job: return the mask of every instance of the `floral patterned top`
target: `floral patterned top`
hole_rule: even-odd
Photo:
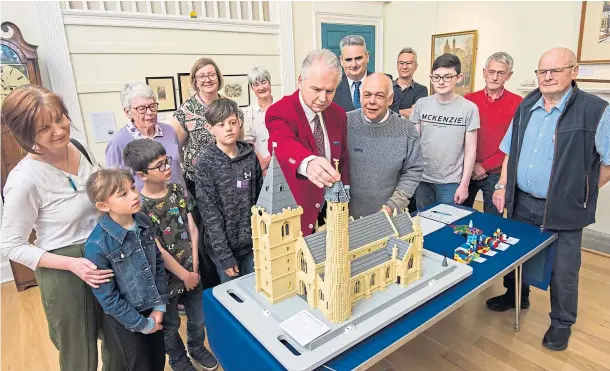
[[[189,179],[195,181],[194,173],[197,160],[207,145],[214,143],[214,139],[210,132],[205,127],[206,121],[204,115],[207,109],[208,105],[197,99],[197,95],[195,94],[183,103],[174,114],[181,127],[187,132],[188,136],[184,148],[184,166],[185,176]],[[239,118],[242,123],[244,122],[244,115],[241,109],[239,112]],[[224,97],[219,94],[219,99]],[[242,132],[240,139],[244,136]]]

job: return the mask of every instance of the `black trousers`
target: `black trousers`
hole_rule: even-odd
[[[199,240],[198,244],[199,256],[199,271],[201,279],[201,283],[203,290],[220,284],[220,278],[217,273],[216,268],[209,256],[204,250],[205,242],[205,226],[202,219],[201,214],[198,208],[196,200],[196,193],[195,182],[185,177],[186,186],[189,193],[194,202],[195,206],[191,212],[195,223],[197,225],[199,232]]]
[[[110,358],[114,360],[123,359],[123,371],[163,371],[165,367],[165,349],[164,334],[163,329],[151,334],[145,334],[128,330],[112,316],[104,314],[103,325],[103,331],[107,346]],[[153,310],[148,310],[141,313],[147,318]]]
[[[551,276],[550,289],[551,310],[549,314],[552,326],[560,328],[567,328],[575,323],[577,315],[579,271],[581,263],[581,255],[582,229],[566,231],[548,230],[558,234],[554,263]],[[515,204],[512,219],[539,226],[543,223],[545,200],[537,199],[517,189],[515,197]],[[515,295],[514,271],[504,277],[504,286],[509,294]],[[529,285],[522,284],[522,296],[529,296]]]

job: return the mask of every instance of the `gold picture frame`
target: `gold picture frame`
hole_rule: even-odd
[[[436,58],[445,53],[450,53],[456,55],[460,60],[462,66],[461,73],[465,76],[456,88],[456,93],[462,96],[474,90],[474,86],[476,70],[476,60],[478,45],[478,35],[477,30],[466,31],[438,34],[432,35],[431,48],[431,66],[430,71],[432,71],[432,66]],[[430,82],[430,94],[434,94],[434,88]]]
[[[146,77],[146,84],[149,85],[156,97],[159,104],[158,112],[163,112],[174,111],[177,109],[176,102],[176,94],[174,80],[172,76],[165,76],[161,77]]]
[[[610,64],[610,33],[610,1],[594,1],[596,2],[582,1],[581,15],[578,44],[577,57],[578,64]]]

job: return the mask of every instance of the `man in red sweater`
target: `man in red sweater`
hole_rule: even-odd
[[[510,55],[504,52],[498,52],[491,55],[487,60],[483,73],[486,85],[484,89],[464,96],[478,106],[480,118],[480,127],[477,139],[477,152],[471,180],[469,187],[469,196],[463,204],[472,208],[476,196],[479,190],[483,191],[484,212],[496,215],[501,215],[493,205],[492,197],[499,179],[503,160],[505,155],[500,151],[499,146],[508,128],[518,106],[522,102],[522,97],[508,91],[504,87],[505,82],[509,80],[512,75],[513,59]]]

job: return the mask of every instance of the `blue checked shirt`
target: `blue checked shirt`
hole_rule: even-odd
[[[557,122],[572,92],[571,88],[550,112],[546,112],[542,96],[531,109],[532,114],[525,132],[517,169],[517,186],[523,191],[541,198],[546,198],[549,185],[551,172],[554,156],[555,133]],[[603,165],[610,165],[610,106],[607,106],[597,127],[595,138],[595,145]],[[509,155],[513,130],[512,122],[500,145],[500,150]]]

